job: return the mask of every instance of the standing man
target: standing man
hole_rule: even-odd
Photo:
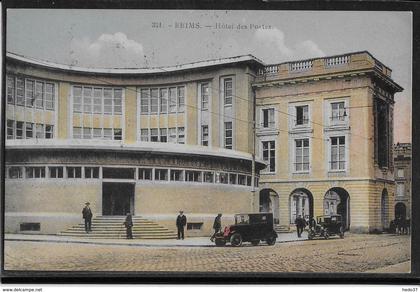
[[[182,209],[179,213],[178,217],[177,215],[176,223],[178,234],[177,232],[177,237],[178,241],[180,239],[184,240],[184,228],[187,222],[186,216],[184,215]]]
[[[129,239],[133,239],[132,233],[132,229],[133,225],[132,217],[131,213],[127,213],[126,219],[125,220],[124,225],[126,228],[126,238]]]
[[[221,228],[221,220],[222,214],[219,213],[215,218],[213,226],[214,231],[215,231],[211,238],[209,239],[213,242],[215,237],[218,232],[220,232]]]
[[[91,203],[87,202],[86,201],[85,206],[82,211],[82,213],[85,225],[85,229],[86,233],[92,232],[91,231],[91,226],[92,212],[89,206],[90,204]]]
[[[295,221],[295,223],[297,230],[297,234],[299,238],[300,238],[306,224],[306,223],[302,217],[300,216],[302,215],[298,215],[298,216]]]

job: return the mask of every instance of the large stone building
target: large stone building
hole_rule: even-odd
[[[224,213],[224,223],[231,221],[233,213],[267,211],[273,212],[276,224],[288,228],[299,213],[307,217],[338,212],[344,216],[348,228],[358,231],[373,231],[387,226],[394,194],[392,140],[393,94],[403,89],[391,80],[391,71],[365,51],[341,56],[322,58],[267,66],[251,55],[152,69],[91,69],[55,64],[8,53],[6,60],[6,167],[5,198],[6,232],[24,232],[57,233],[80,221],[84,201],[90,201],[95,216],[118,216],[130,211],[136,216],[152,219],[173,230],[177,211],[182,209],[188,216],[188,236],[210,234],[215,213]]]
[[[412,164],[412,150],[411,143],[397,143],[394,147],[394,161],[396,190],[395,194],[394,211],[394,218],[399,218],[400,216],[404,218],[411,218],[411,200],[412,194],[411,190]]]

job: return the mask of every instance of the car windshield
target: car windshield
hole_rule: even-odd
[[[235,224],[249,224],[249,215],[243,214],[237,214],[239,215],[235,215]]]

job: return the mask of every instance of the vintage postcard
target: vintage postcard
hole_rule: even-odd
[[[226,275],[255,273],[274,277],[289,273],[365,273],[369,274],[388,273],[408,275],[411,270],[411,242],[412,194],[411,187],[412,13],[405,11],[341,11],[106,9],[9,9],[6,15],[6,46],[3,100],[5,132],[4,225],[4,275],[17,275],[21,272],[54,272],[58,273],[126,272],[130,275],[145,275],[149,273]]]

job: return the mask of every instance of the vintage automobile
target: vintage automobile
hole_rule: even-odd
[[[243,242],[250,242],[254,246],[258,245],[261,241],[265,241],[269,245],[274,245],[276,241],[277,235],[273,227],[273,213],[250,213],[246,214],[235,214],[235,225],[226,226],[223,232],[218,233],[215,238],[215,242],[216,246],[224,246],[228,241],[233,246],[241,246]]]
[[[310,240],[316,237],[323,237],[326,239],[333,235],[338,235],[342,238],[344,238],[344,228],[341,215],[331,215],[329,216],[318,216],[316,222],[309,222],[308,240]]]

